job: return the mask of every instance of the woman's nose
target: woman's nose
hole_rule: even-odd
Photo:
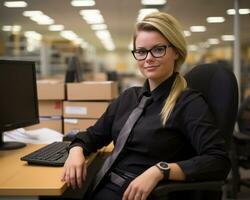
[[[154,58],[151,53],[152,52],[148,52],[147,56],[146,57],[146,62],[152,62],[150,61],[154,60]]]

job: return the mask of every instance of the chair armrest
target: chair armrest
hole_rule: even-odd
[[[242,134],[244,133],[238,131],[234,131],[233,135],[236,139],[241,140],[249,140],[250,142],[250,136],[246,134]]]
[[[161,197],[165,197],[169,194],[168,193],[176,191],[192,190],[196,190],[220,191],[222,190],[222,186],[226,183],[223,181],[211,181],[193,182],[171,182],[167,181],[169,182],[163,182],[158,185],[154,190],[153,193],[154,197],[158,197],[155,199],[160,199]]]

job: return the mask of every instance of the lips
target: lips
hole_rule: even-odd
[[[144,69],[149,70],[153,70],[159,66],[146,66],[148,67],[144,67]]]

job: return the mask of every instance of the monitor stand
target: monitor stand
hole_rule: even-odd
[[[0,132],[0,150],[12,150],[22,148],[26,146],[26,144],[25,143],[17,142],[11,142],[13,141],[9,142],[4,142],[3,139],[3,134],[4,136],[3,132]]]

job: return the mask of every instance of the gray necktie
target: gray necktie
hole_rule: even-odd
[[[133,110],[129,116],[129,117],[124,125],[121,130],[118,136],[114,149],[112,153],[105,161],[103,165],[97,174],[92,191],[94,191],[105,175],[109,170],[112,166],[114,162],[120,153],[124,146],[133,127],[141,115],[143,111],[143,110],[152,100],[152,98],[150,97],[143,96],[138,106]]]

